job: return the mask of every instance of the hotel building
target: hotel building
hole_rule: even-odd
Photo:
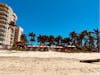
[[[15,34],[14,41],[21,41],[21,38],[20,37],[23,33],[23,28],[16,26],[15,29]]]
[[[0,48],[5,47],[9,48],[10,47],[12,46],[16,38],[16,41],[20,41],[20,35],[22,34],[23,30],[21,27],[16,26],[17,17],[15,13],[13,11],[11,7],[6,4],[2,3],[0,3]]]

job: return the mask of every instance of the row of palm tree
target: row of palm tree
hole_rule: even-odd
[[[37,40],[38,41],[40,45],[46,45],[51,46],[52,45],[61,46],[74,45],[78,48],[81,49],[85,49],[83,48],[87,49],[91,49],[89,50],[96,49],[99,51],[100,41],[100,35],[99,37],[100,33],[99,29],[93,29],[95,30],[91,32],[87,30],[85,30],[80,33],[76,33],[75,31],[71,32],[70,31],[69,37],[64,38],[60,35],[59,34],[56,38],[54,35],[48,35],[50,36],[46,35],[40,35],[42,34],[38,35]],[[32,32],[27,35],[30,37],[30,42],[31,44],[36,41],[36,37],[35,33]],[[21,39],[23,43],[27,43],[28,42],[27,38],[25,34],[22,34]]]

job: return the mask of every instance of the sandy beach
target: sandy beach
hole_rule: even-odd
[[[100,62],[88,63],[79,62],[81,61],[79,60],[94,59],[100,59],[100,53],[69,53],[53,52],[52,51],[46,52],[40,52],[36,51],[38,52],[26,51],[14,51],[0,50],[0,75],[84,75],[82,74],[87,75],[100,75]]]

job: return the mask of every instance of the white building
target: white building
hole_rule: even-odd
[[[21,41],[21,36],[23,33],[23,28],[22,27],[18,27],[16,26],[15,32],[15,36],[14,41],[18,41],[17,42]]]
[[[7,47],[11,47],[13,45],[15,37],[16,25],[17,17],[15,13],[13,11],[11,7],[6,4],[2,3],[0,3],[0,47],[4,46]],[[21,31],[21,34],[19,30],[20,36],[22,33]],[[19,38],[19,35],[18,36]]]

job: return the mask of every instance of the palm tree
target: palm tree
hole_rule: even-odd
[[[55,41],[55,37],[53,35],[49,35],[51,36],[48,36],[48,41],[50,46],[56,44],[54,43]]]
[[[28,40],[27,39],[26,35],[24,34],[22,34],[20,38],[21,38],[21,42],[24,44],[26,44]]]
[[[87,42],[87,40],[86,36],[88,36],[88,32],[89,31],[85,30],[83,32],[82,31],[80,35],[79,33],[79,39],[78,40],[80,41],[80,45],[82,48],[83,40],[86,44]],[[86,41],[84,41],[85,39]]]
[[[71,39],[69,38],[64,38],[63,40],[64,46],[69,45],[70,45]]]
[[[73,45],[76,45],[77,41],[77,33],[74,31],[70,33],[70,38]]]
[[[45,46],[47,41],[48,43],[48,36],[46,35],[39,35],[37,39],[38,41],[39,43],[40,41],[40,45],[45,44]]]
[[[87,49],[87,48],[92,49],[94,46],[94,38],[91,34],[94,32],[90,32],[86,30],[85,30],[82,32],[81,33],[79,36],[78,42],[79,40],[81,48],[83,46],[83,47]],[[82,45],[82,44],[83,44],[83,45]]]
[[[37,38],[38,42],[40,42],[40,45],[44,42],[43,39],[42,35],[40,34]]]
[[[30,38],[31,46],[32,44],[35,40],[35,33],[31,32],[29,34]]]
[[[96,43],[98,51],[99,53],[100,51],[100,33],[99,29],[94,29],[94,33],[96,36]]]
[[[89,49],[90,49],[94,48],[94,37],[90,35],[88,36],[89,38]]]
[[[60,35],[55,38],[56,45],[59,45],[57,46],[61,45],[62,41],[62,35],[61,37]]]
[[[44,44],[47,45],[48,43],[48,39],[49,39],[47,35],[42,36],[44,37],[44,42],[45,40]]]

